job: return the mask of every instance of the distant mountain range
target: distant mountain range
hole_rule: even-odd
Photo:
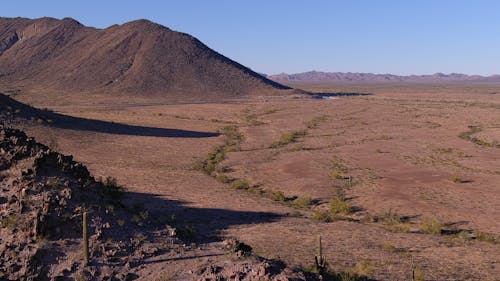
[[[401,82],[401,83],[450,82],[500,82],[500,75],[485,76],[454,73],[449,74],[437,73],[430,75],[416,75],[402,76],[390,74],[359,73],[343,72],[325,72],[312,71],[296,74],[288,74],[284,73],[267,76],[267,78],[277,82],[355,82],[392,83]]]

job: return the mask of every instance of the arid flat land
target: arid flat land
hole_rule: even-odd
[[[388,84],[366,85],[309,85],[293,85],[324,93],[363,93],[371,95],[334,97],[330,99],[299,99],[229,103],[183,104],[120,104],[103,96],[86,103],[73,103],[68,99],[34,98],[34,94],[20,94],[14,98],[40,108],[46,107],[62,114],[137,126],[135,132],[95,131],[79,127],[72,129],[53,128],[48,124],[34,125],[25,128],[30,134],[85,163],[95,175],[112,176],[132,192],[158,195],[155,203],[142,202],[146,207],[185,222],[192,231],[194,241],[203,245],[227,236],[235,237],[252,246],[260,256],[283,259],[288,265],[308,268],[313,262],[318,234],[322,236],[325,255],[331,269],[338,271],[356,271],[378,280],[409,280],[414,268],[424,273],[427,280],[498,280],[500,271],[500,85],[477,84],[431,85],[400,85]]]

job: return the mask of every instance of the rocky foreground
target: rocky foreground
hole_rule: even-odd
[[[194,244],[186,245],[178,236],[175,226],[153,219],[146,209],[137,206],[129,207],[121,199],[127,195],[123,187],[119,186],[114,179],[96,180],[83,165],[66,156],[54,151],[30,138],[23,131],[0,126],[0,280],[131,280],[147,278],[151,275],[158,276],[158,280],[307,280],[302,273],[291,270],[281,263],[256,257],[251,252],[251,247],[232,239],[203,246],[207,251],[219,253],[223,258],[214,258],[211,264],[200,264],[193,266],[188,263],[178,264],[186,269],[182,275],[171,276],[161,265],[163,260],[171,265],[180,256],[193,256],[193,249],[200,248]],[[87,212],[89,217],[90,263],[85,265],[83,255],[82,222],[82,212]],[[144,262],[157,258],[158,262]]]

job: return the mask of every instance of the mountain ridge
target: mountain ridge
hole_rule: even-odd
[[[98,93],[163,97],[176,100],[210,100],[288,94],[294,90],[269,79],[211,49],[196,38],[188,34],[175,31],[156,23],[143,19],[133,21],[100,29],[85,26],[71,18],[58,19],[50,18],[29,19],[25,18],[0,18],[0,83],[7,85],[21,85],[33,91],[41,90],[59,92],[84,93]]]
[[[383,74],[368,73],[348,72],[330,72],[311,71],[307,72],[292,74],[283,73],[266,76],[270,79],[279,82],[377,82],[381,83],[414,82],[500,82],[500,75],[483,76],[479,75],[469,75],[457,73],[443,74],[445,73],[438,73],[427,75],[405,75]]]

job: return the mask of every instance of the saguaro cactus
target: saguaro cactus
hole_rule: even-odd
[[[87,213],[86,210],[83,214],[83,248],[84,260],[84,264],[87,265],[89,264],[89,247],[88,232],[88,228]]]
[[[322,242],[321,237],[322,236],[318,235],[318,243],[317,254],[315,257],[315,265],[318,272],[321,273],[325,270],[326,266],[326,261],[323,256],[322,253]]]

